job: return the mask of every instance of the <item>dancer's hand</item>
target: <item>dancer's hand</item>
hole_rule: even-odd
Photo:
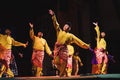
[[[54,59],[54,55],[52,54],[48,55],[53,59]]]
[[[18,53],[18,55],[21,57],[19,58],[23,58],[23,54],[22,53]]]
[[[83,66],[83,64],[84,63],[80,62],[80,66]]]
[[[96,27],[98,24],[98,22],[93,22],[93,23]]]
[[[33,24],[29,22],[29,26],[32,28],[33,28]]]
[[[28,45],[28,41],[22,46],[26,48]]]
[[[90,47],[89,50],[92,52],[95,50]]]

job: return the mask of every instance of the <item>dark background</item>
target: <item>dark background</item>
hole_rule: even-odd
[[[116,63],[109,62],[108,71],[108,73],[120,73],[119,53],[120,53],[119,49],[120,37],[119,39],[120,31],[120,0],[42,0],[36,1],[38,0],[18,1],[19,0],[13,1],[5,1],[5,0],[0,2],[0,25],[1,33],[4,33],[5,28],[10,28],[12,31],[12,35],[15,40],[25,43],[27,41],[29,41],[29,44],[27,48],[19,47],[13,47],[13,53],[15,57],[17,63],[19,74],[18,76],[30,76],[32,75],[31,64],[32,46],[32,42],[29,36],[29,30],[30,28],[28,24],[31,21],[34,25],[35,35],[38,31],[42,31],[44,34],[43,38],[44,37],[47,41],[52,51],[56,40],[56,33],[52,23],[51,17],[48,12],[49,8],[55,11],[59,24],[60,22],[61,29],[62,27],[66,21],[68,21],[72,22],[72,28],[71,32],[81,39],[87,43],[90,43],[92,48],[96,47],[95,37],[96,35],[94,29],[94,25],[91,23],[98,21],[101,31],[105,31],[106,33],[107,48],[110,54],[114,56],[114,58],[116,61]],[[79,56],[80,56],[83,62],[84,66],[80,68],[79,74],[83,74],[90,73],[91,71],[91,63],[92,55],[90,51],[86,50],[83,49],[75,45],[75,50],[77,50],[80,52]],[[44,61],[44,75],[54,75],[54,71],[52,67],[51,60],[52,60],[46,53]],[[19,52],[23,54],[25,56],[21,59],[18,55]]]

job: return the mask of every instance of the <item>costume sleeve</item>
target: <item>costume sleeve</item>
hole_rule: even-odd
[[[20,42],[16,41],[12,38],[12,45],[15,46],[25,46],[25,44]]]
[[[96,26],[95,29],[97,36],[96,41],[97,39],[97,45],[99,43],[100,39],[100,33],[99,26]]]
[[[54,28],[56,29],[57,33],[58,35],[58,33],[61,29],[59,26],[59,24],[57,20],[55,15],[52,16],[52,17]]]
[[[90,45],[84,42],[78,38],[76,36],[72,35],[73,43],[77,44],[78,46],[85,49],[89,49],[90,47]]]
[[[33,41],[34,39],[34,32],[33,28],[31,28],[29,34],[30,32],[30,37]]]
[[[47,54],[50,55],[52,54],[52,52],[49,47],[47,43],[47,41],[45,41],[45,49]]]

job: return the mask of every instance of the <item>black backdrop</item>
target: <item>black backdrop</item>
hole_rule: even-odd
[[[18,68],[19,74],[19,76],[32,76],[31,67],[32,43],[32,42],[29,36],[29,27],[28,23],[31,22],[34,24],[34,29],[36,34],[38,31],[42,31],[44,33],[44,37],[47,41],[52,51],[56,40],[56,35],[52,22],[51,17],[48,13],[48,9],[52,9],[55,11],[61,25],[63,25],[64,21],[63,19],[67,20],[68,17],[73,23],[72,31],[71,32],[88,43],[90,43],[93,48],[95,47],[95,35],[94,28],[92,24],[93,21],[98,21],[100,26],[101,30],[106,32],[107,50],[108,48],[109,53],[113,55],[116,61],[116,63],[112,63],[112,62],[109,63],[108,72],[111,73],[119,73],[120,71],[118,68],[120,67],[119,60],[119,53],[120,53],[119,49],[119,45],[120,37],[119,39],[120,29],[120,1],[118,0],[54,0],[56,1],[50,0],[43,0],[37,1],[33,0],[29,1],[2,1],[0,4],[0,25],[1,33],[3,33],[5,28],[10,28],[12,31],[12,35],[16,41],[24,42],[29,41],[29,44],[27,48],[19,47],[13,47],[13,53],[15,56]],[[91,52],[85,50],[77,47],[77,46],[74,47],[81,52],[80,56],[83,62],[84,66],[81,68],[79,73],[90,73],[91,69],[91,56],[92,58]],[[44,61],[44,70],[43,70],[45,75],[54,75],[54,71],[52,67],[51,60],[51,59],[46,53]],[[21,58],[17,55],[20,51],[24,56],[25,57]]]

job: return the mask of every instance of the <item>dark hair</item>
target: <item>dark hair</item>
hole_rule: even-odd
[[[70,22],[66,22],[65,24],[69,25],[70,29],[72,27],[72,23]]]
[[[65,24],[69,25],[68,29],[67,30],[68,33],[71,29],[72,23],[70,22],[66,22]]]
[[[5,34],[9,34],[7,33],[11,34],[11,29],[7,28],[5,30]]]

